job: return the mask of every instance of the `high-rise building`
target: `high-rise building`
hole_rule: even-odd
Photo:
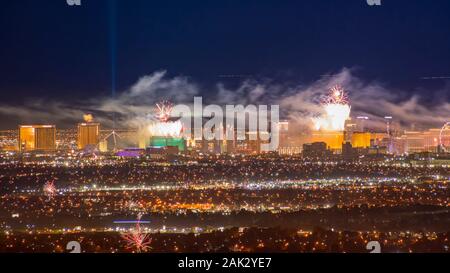
[[[387,116],[385,117],[386,125],[386,132],[388,136],[389,140],[387,147],[389,153],[394,153],[394,148],[393,137],[394,133],[393,126],[392,120],[393,122],[393,117],[389,116]]]
[[[340,131],[313,131],[310,143],[318,142],[322,142],[326,143],[326,146],[331,150],[340,152],[342,148],[342,144],[344,143],[344,132]]]
[[[353,135],[357,130],[357,123],[356,123],[350,118],[345,121],[344,139],[345,142],[351,142],[352,140]]]
[[[342,144],[342,158],[345,160],[351,160],[355,158],[356,158],[357,154],[356,150],[355,150],[350,142],[345,142],[347,143]]]
[[[385,117],[386,127],[386,134],[387,132],[388,136],[391,136],[392,134],[392,123],[393,117],[389,116],[387,116]]]
[[[82,150],[89,146],[94,146],[98,145],[99,141],[100,133],[100,124],[98,123],[81,123],[79,124],[78,125],[78,134],[77,143],[78,149]]]
[[[56,150],[56,125],[23,125],[19,127],[19,150],[23,152],[26,151],[51,151]]]
[[[331,151],[327,149],[327,143],[323,142],[316,142],[314,143],[308,143],[303,145],[303,157],[306,158],[324,158],[331,155]]]
[[[369,120],[369,117],[365,116],[358,116],[356,120],[357,131],[361,132],[365,132],[366,128],[366,124]]]
[[[406,153],[410,153],[433,152],[437,152],[439,146],[440,130],[438,129],[430,129],[426,131],[408,131],[404,132],[403,136],[401,137],[403,141]]]
[[[289,144],[289,121],[280,121],[279,124],[279,148],[287,147]]]
[[[370,133],[354,132],[352,135],[351,140],[351,144],[353,148],[369,148],[371,145],[371,135]]]

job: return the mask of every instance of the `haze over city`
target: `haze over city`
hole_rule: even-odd
[[[79,2],[17,0],[4,3],[1,10],[0,83],[0,253],[219,253],[223,254],[254,253],[448,253],[450,233],[450,65],[450,1],[380,1],[380,5],[370,5],[364,0],[268,1],[167,1],[83,0]]]
[[[111,125],[113,112],[126,115],[123,126],[132,127],[128,120],[151,111],[151,107],[163,98],[176,103],[191,103],[193,94],[203,96],[207,103],[222,104],[280,104],[284,118],[292,118],[301,123],[319,112],[317,102],[333,85],[340,84],[347,90],[355,116],[385,117],[394,115],[404,126],[434,127],[442,125],[450,115],[448,79],[430,79],[437,76],[450,76],[447,65],[449,41],[448,34],[448,2],[444,1],[422,4],[418,1],[397,1],[378,7],[370,7],[364,1],[354,0],[344,4],[335,1],[297,2],[246,1],[238,10],[230,3],[212,3],[208,1],[198,5],[183,3],[136,1],[132,4],[104,0],[100,1],[88,1],[79,7],[68,7],[65,1],[49,2],[22,1],[20,5],[6,3],[2,10],[3,23],[0,72],[5,79],[0,86],[2,90],[1,101],[2,129],[10,129],[23,122],[40,122],[56,124],[63,128],[69,127],[68,122],[76,123],[84,112],[94,112],[106,123]]]

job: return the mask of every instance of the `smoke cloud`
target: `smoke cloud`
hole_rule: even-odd
[[[227,88],[224,83],[219,83],[211,90],[203,90],[196,84],[183,76],[168,78],[166,71],[159,71],[141,78],[132,86],[113,99],[109,97],[99,97],[84,101],[72,102],[35,100],[26,102],[22,105],[14,105],[0,104],[0,116],[16,119],[22,123],[43,123],[68,124],[79,122],[85,113],[92,113],[96,116],[96,120],[106,127],[112,127],[114,119],[119,127],[138,127],[147,122],[155,104],[162,100],[168,100],[175,104],[192,104],[194,96],[204,96],[204,103],[223,105],[231,104],[280,105],[281,117],[292,121],[293,126],[300,130],[309,130],[312,125],[312,119],[323,114],[321,100],[331,87],[341,84],[348,93],[352,110],[352,116],[369,116],[370,122],[366,125],[374,129],[384,127],[383,116],[391,116],[405,127],[415,124],[427,127],[438,127],[450,120],[450,102],[446,99],[437,101],[431,106],[425,105],[417,93],[400,90],[392,90],[378,82],[368,82],[356,76],[353,70],[345,68],[339,72],[319,79],[311,83],[285,84],[267,80],[259,81],[252,79],[245,80],[238,88],[232,89]],[[449,87],[440,93],[450,93]]]

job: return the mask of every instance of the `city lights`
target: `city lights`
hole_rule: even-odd
[[[344,260],[358,252],[357,260],[397,253],[450,253],[450,44],[450,1],[390,1],[370,0],[346,1],[128,1],[122,0],[92,1],[72,0],[50,1],[6,0],[1,9],[0,77],[0,253],[8,262],[15,253],[65,254],[75,259],[108,257],[99,269],[105,272],[105,264],[123,271],[145,271],[240,272],[287,272],[282,265],[301,271],[310,260],[315,271],[325,265],[351,267],[363,272],[379,264],[379,271],[408,271],[409,260],[397,263],[401,270],[373,260],[360,266]],[[68,261],[60,265],[40,254],[34,262],[22,255],[12,268],[19,272],[22,264],[31,265],[34,273],[39,265],[63,272],[81,265],[80,271],[95,270],[90,263]],[[303,254],[340,254],[336,263],[328,256]],[[405,255],[423,264],[419,256]],[[131,261],[121,262],[121,256],[128,256]]]

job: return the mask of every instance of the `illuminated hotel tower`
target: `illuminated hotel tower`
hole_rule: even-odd
[[[100,129],[100,124],[98,123],[80,123],[79,125],[78,123],[77,143],[78,149],[82,150],[89,146],[95,146],[99,143]]]
[[[285,147],[287,147],[289,142],[289,134],[288,136],[289,128],[289,121],[280,121],[279,124],[279,135],[280,133],[279,142],[279,146],[280,148]]]
[[[19,150],[23,152],[26,151],[52,151],[56,150],[56,125],[23,125],[19,127]]]

